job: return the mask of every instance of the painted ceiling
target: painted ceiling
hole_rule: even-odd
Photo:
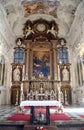
[[[81,0],[0,0],[0,12],[1,10],[0,17],[0,26],[1,34],[3,34],[5,36],[7,40],[10,38],[10,41],[12,44],[11,40],[12,42],[13,37],[15,39],[23,36],[23,30],[24,24],[27,20],[31,18],[32,20],[35,19],[40,18],[42,16],[43,18],[48,20],[55,19],[55,20],[57,24],[59,29],[58,36],[66,38],[68,34],[73,35],[72,34],[72,32],[70,33],[71,28],[73,23],[76,16],[75,14],[78,7],[81,2]],[[2,9],[4,13],[3,17],[2,15]],[[12,32],[11,34],[12,36],[10,37],[10,32]],[[77,32],[76,30],[75,33]],[[84,8],[83,9],[84,11]],[[71,39],[70,40],[71,42]],[[9,45],[9,42],[8,43]]]
[[[26,17],[30,14],[37,14],[35,13],[45,14],[54,15],[52,16],[56,17],[56,9],[60,2],[57,0],[22,0],[21,3],[23,6],[25,10],[25,17]]]

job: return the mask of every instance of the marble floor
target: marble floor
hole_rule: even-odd
[[[60,121],[55,121],[54,120],[54,125],[58,126],[58,130],[67,130],[68,127],[71,127],[68,129],[73,130],[75,130],[75,126],[76,128],[76,130],[81,130],[84,130],[83,128],[84,128],[84,122],[84,118],[80,117],[80,115],[84,115],[84,106],[64,106],[63,110],[65,114],[66,114],[70,117],[71,117],[72,120],[67,121],[63,121],[59,120]],[[0,105],[0,123],[8,120],[6,119],[16,113],[17,106],[2,105],[1,107]],[[77,125],[81,127],[82,128],[81,129],[78,129]],[[55,112],[53,111],[55,110],[51,111],[51,112]],[[51,124],[52,126],[53,124],[53,123]],[[66,125],[66,129],[65,127]]]
[[[84,115],[84,106],[64,106],[63,111],[65,113],[74,120],[77,120],[84,121],[84,118],[83,118],[78,115]],[[0,107],[0,122],[7,119],[7,118],[16,113],[17,107],[17,106],[3,105],[1,106]],[[51,110],[51,113],[54,113],[55,111],[56,110]]]
[[[0,122],[7,120],[7,118],[14,114],[15,112],[16,114],[16,106],[5,105],[1,105],[3,106],[0,106]]]

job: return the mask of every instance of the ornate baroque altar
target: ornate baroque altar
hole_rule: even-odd
[[[57,23],[53,20],[48,21],[44,19],[40,18],[41,19],[33,20],[27,20],[25,24],[24,25],[23,32],[24,36],[16,40],[16,45],[14,49],[14,61],[12,64],[12,77],[11,96],[11,103],[16,105],[20,103],[23,100],[58,100],[62,102],[64,104],[70,104],[71,102],[71,87],[70,82],[71,78],[70,73],[70,64],[68,58],[68,49],[66,45],[66,40],[63,38],[59,38],[58,35],[58,31],[59,31]]]

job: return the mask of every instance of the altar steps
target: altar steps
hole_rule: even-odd
[[[59,130],[55,127],[57,126],[45,126],[41,125],[43,126],[38,125],[34,126],[36,125],[32,126],[26,125],[24,126],[24,130]]]

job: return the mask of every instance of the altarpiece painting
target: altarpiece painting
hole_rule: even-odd
[[[48,78],[48,77],[50,74],[50,56],[49,51],[34,51],[33,54],[33,75],[35,78],[39,78],[40,76],[40,74],[42,74],[44,78]]]

